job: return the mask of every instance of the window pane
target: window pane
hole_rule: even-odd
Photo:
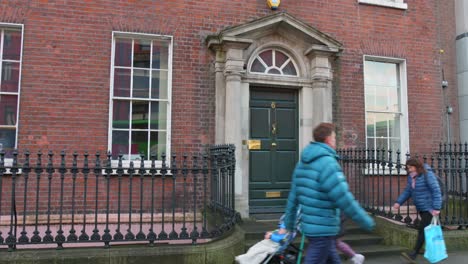
[[[379,150],[383,149],[386,150],[388,149],[388,139],[386,138],[376,138],[376,148]]]
[[[17,99],[18,99],[17,95],[0,95],[0,125],[10,125],[15,126],[17,117],[16,118],[17,110]]]
[[[373,110],[378,111],[388,111],[388,91],[387,87],[381,86],[376,88],[375,105]]]
[[[169,62],[168,61],[169,55],[168,57],[169,47],[169,43],[165,42],[153,41],[153,54],[152,69],[163,69],[167,70]]]
[[[156,132],[151,132],[150,135],[150,150],[151,154],[157,154],[157,156],[160,160],[161,155],[166,152],[166,132],[163,132],[160,131]]]
[[[364,76],[365,84],[368,85],[391,86],[397,86],[397,64],[393,63],[380,62],[372,61],[365,61],[365,67]]]
[[[19,76],[19,67],[20,63],[18,62],[3,62],[2,65],[1,83],[1,87],[0,91],[7,92],[18,92]]]
[[[152,102],[151,105],[151,123],[150,128],[153,129],[159,129],[166,130],[167,128],[167,102]]]
[[[376,134],[377,137],[388,137],[388,132],[387,134],[388,128],[388,124],[387,119],[388,121],[388,114],[375,114],[375,118]]]
[[[267,72],[270,74],[281,74],[281,72],[277,69],[272,68],[273,69],[271,69]]]
[[[114,96],[121,97],[130,97],[130,89],[131,73],[130,69],[122,69],[116,68],[114,72]]]
[[[394,162],[396,159],[396,153],[397,151],[401,151],[401,140],[399,139],[390,139],[390,148],[392,149],[393,153]],[[401,152],[400,157],[405,154],[407,153],[402,153]]]
[[[149,96],[149,70],[134,70],[133,73],[133,97],[148,98]]]
[[[19,62],[3,62],[2,69],[2,81],[1,92],[18,92],[19,76]]]
[[[266,69],[264,65],[257,59],[255,59],[251,67],[251,72],[259,72],[264,73]]]
[[[271,66],[273,65],[272,56],[272,50],[268,50],[266,51],[265,51],[259,54],[259,56],[267,66]]]
[[[289,57],[283,53],[279,51],[276,50],[275,53],[275,66],[279,67],[283,66],[283,65]]]
[[[167,99],[168,97],[168,79],[167,81],[168,76],[168,72],[164,71],[154,70],[152,73],[151,94],[151,98],[158,99]]]
[[[364,74],[366,95],[366,109],[380,111],[391,111],[398,112],[400,111],[399,78],[398,65],[394,63],[379,62],[371,61],[366,61]]]
[[[149,40],[138,40],[138,39],[134,41],[134,52],[133,63],[133,67],[144,68],[150,68],[151,54],[151,41]]]
[[[113,118],[112,127],[115,128],[129,128],[129,121],[130,105],[130,101],[114,100],[113,105]]]
[[[400,138],[400,115],[398,114],[396,114],[388,117],[390,118],[389,122],[389,137]]]
[[[365,90],[366,102],[365,100],[366,106],[366,110],[376,110],[375,95],[376,92],[375,91],[376,87],[371,85],[367,85],[365,86]]]
[[[5,30],[4,32],[3,53],[3,59],[6,60],[20,60],[21,48],[21,31],[13,30]]]
[[[131,65],[132,45],[132,41],[131,39],[121,38],[117,38],[115,42],[115,55],[114,53],[115,58],[114,65],[117,66],[126,66],[130,67]]]
[[[400,112],[400,100],[399,96],[400,92],[399,86],[395,86],[393,87],[389,87],[389,91],[388,96],[389,105],[388,110],[391,111],[396,112]]]
[[[375,138],[368,138],[367,141],[367,148],[370,149],[375,149]],[[370,154],[371,156],[371,153]]]
[[[148,158],[148,150],[147,152],[148,146],[148,132],[137,131],[133,131],[132,134],[132,141],[130,150],[131,152],[131,158],[132,160],[141,159],[140,154],[144,154],[146,159],[147,156]]]
[[[0,128],[0,150],[2,150],[6,152],[5,158],[10,158],[12,157],[12,153],[15,147],[16,141],[16,129],[4,128]]]
[[[132,128],[135,129],[148,129],[149,106],[149,102],[145,101],[134,101],[132,107]]]
[[[128,146],[129,138],[129,132],[127,131],[113,131],[112,134],[112,155],[113,159],[117,159],[119,154],[120,153],[124,154],[124,158],[128,160],[129,148],[129,144]]]
[[[281,70],[283,70],[283,74],[286,75],[291,75],[296,76],[297,74],[296,70],[293,63],[290,60],[290,62],[286,64],[286,66]]]
[[[366,124],[367,128],[367,137],[375,137],[375,115],[371,113],[368,113],[367,116]]]

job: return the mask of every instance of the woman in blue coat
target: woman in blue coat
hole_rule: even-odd
[[[411,197],[416,208],[419,213],[421,220],[418,229],[418,234],[416,244],[413,251],[409,253],[402,253],[403,257],[412,263],[416,263],[415,260],[421,248],[425,241],[424,232],[424,228],[430,224],[433,216],[439,215],[442,204],[442,199],[440,187],[436,178],[432,170],[426,170],[421,162],[415,158],[409,158],[406,163],[406,169],[408,173],[407,185],[403,193],[399,197],[393,207],[397,211],[400,206]]]

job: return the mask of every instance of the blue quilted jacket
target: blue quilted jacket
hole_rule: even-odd
[[[373,219],[363,210],[349,190],[349,188],[341,168],[337,160],[337,155],[334,149],[323,143],[313,142],[306,147],[302,152],[301,159],[296,166],[293,174],[293,178],[287,204],[285,215],[285,225],[288,230],[293,230],[294,224],[296,220],[296,213],[299,205],[302,213],[300,222],[302,233],[309,237],[335,236],[339,233],[340,227],[340,209],[347,216],[356,222],[364,229],[371,230],[375,225]]]
[[[425,211],[440,210],[442,205],[442,198],[440,189],[439,184],[432,170],[425,166],[427,171],[427,179],[426,181],[424,174],[416,175],[416,182],[414,190],[411,185],[412,181],[411,176],[408,176],[407,180],[407,184],[405,189],[399,197],[396,202],[401,205],[411,197],[415,206],[418,211]]]

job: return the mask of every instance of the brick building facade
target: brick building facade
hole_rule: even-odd
[[[340,147],[389,147],[412,152],[429,152],[437,148],[440,141],[460,139],[456,89],[442,90],[441,85],[443,78],[456,88],[454,3],[450,1],[378,0],[323,0],[282,1],[277,11],[270,10],[264,0],[242,1],[111,1],[7,0],[0,3],[1,56],[2,68],[0,111],[5,118],[0,120],[1,144],[8,154],[15,147],[19,149],[90,152],[111,150],[115,157],[121,151],[128,160],[138,153],[197,152],[214,143],[232,143],[236,145],[236,191],[238,208],[243,216],[266,207],[276,207],[287,195],[290,173],[301,148],[310,141],[312,128],[321,121],[334,121],[338,127]],[[453,114],[447,117],[445,108],[448,103],[455,108]],[[270,203],[266,198],[276,199],[278,203]]]

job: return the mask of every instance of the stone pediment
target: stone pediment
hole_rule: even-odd
[[[223,30],[216,35],[209,36],[207,39],[207,45],[211,48],[215,46],[223,45],[229,43],[235,43],[247,46],[259,39],[272,34],[288,35],[292,34],[301,39],[310,46],[306,54],[312,50],[330,52],[338,52],[342,50],[342,44],[330,36],[320,31],[306,23],[284,12],[280,12],[254,20],[244,24],[227,28]]]

